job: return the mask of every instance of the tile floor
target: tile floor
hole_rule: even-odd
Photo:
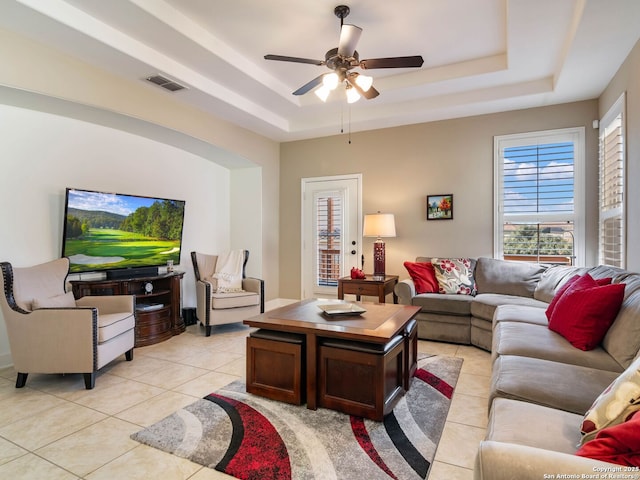
[[[190,325],[185,333],[159,344],[135,349],[133,362],[126,362],[123,357],[100,370],[94,390],[85,391],[82,375],[29,375],[25,389],[15,389],[15,374],[12,368],[0,370],[0,478],[61,480],[71,479],[106,480],[119,479],[206,480],[231,478],[226,475],[133,441],[129,436],[232,381],[245,376],[245,338],[251,329],[240,324],[217,327],[211,337],[205,337],[202,327]],[[419,341],[419,352],[464,357],[464,362],[429,480],[471,480],[474,457],[478,443],[484,436],[487,423],[487,403],[490,375],[490,353],[468,346]]]

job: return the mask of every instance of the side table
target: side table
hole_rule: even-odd
[[[353,279],[350,277],[343,277],[338,280],[338,299],[344,299],[344,294],[352,294],[356,295],[356,300],[360,301],[362,295],[373,296],[378,296],[378,303],[385,303],[386,294],[393,293],[393,303],[397,305],[398,299],[394,291],[394,287],[398,282],[399,277],[396,275],[386,275],[384,280],[380,280],[374,279],[372,275],[368,275],[363,279]]]

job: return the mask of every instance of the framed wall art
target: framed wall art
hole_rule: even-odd
[[[453,219],[453,194],[444,194],[440,195],[427,195],[427,220],[449,220]]]

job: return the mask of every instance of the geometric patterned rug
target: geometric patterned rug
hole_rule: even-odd
[[[181,409],[153,425],[132,435],[132,439],[241,479],[264,480],[387,479],[406,480],[427,478],[444,425],[463,360],[457,357],[427,356],[420,359],[410,390],[381,423],[322,408],[312,411],[303,406],[290,405],[246,393],[244,381],[236,381],[192,404]]]

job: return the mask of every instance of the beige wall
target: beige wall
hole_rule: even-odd
[[[592,129],[592,121],[598,118],[597,100],[562,105],[414,125],[352,134],[350,145],[346,135],[285,143],[281,147],[280,192],[280,297],[300,298],[301,247],[300,242],[300,192],[301,178],[362,172],[363,178],[363,213],[381,211],[395,214],[398,237],[387,240],[387,273],[407,277],[403,262],[421,255],[448,256],[493,256],[493,136],[498,135],[559,128],[584,126],[586,131],[587,233],[587,263],[596,262],[597,238],[597,130]],[[426,221],[425,195],[454,193],[454,219],[450,221]],[[372,238],[364,240],[365,267],[371,264]]]
[[[278,297],[278,230],[267,227],[279,223],[278,195],[279,181],[279,143],[232,124],[196,108],[177,103],[172,95],[136,79],[126,79],[94,67],[42,44],[5,30],[0,30],[0,103],[67,116],[111,127],[172,145],[223,166],[260,167],[261,189],[247,188],[244,195],[232,195],[237,199],[247,202],[254,208],[260,208],[259,214],[251,217],[253,223],[250,236],[243,238],[236,235],[247,229],[235,228],[226,232],[231,239],[233,248],[243,248],[245,243],[255,244],[256,237],[263,251],[251,258],[263,261],[258,267],[251,265],[251,271],[265,279],[266,298]],[[153,182],[172,182],[176,179],[166,176],[154,178]],[[181,187],[186,190],[195,187],[186,181]],[[206,218],[202,218],[203,226],[212,223]],[[247,210],[247,205],[240,205],[238,211]],[[198,178],[196,184],[206,183],[205,179]],[[235,182],[239,188],[243,188],[241,182]],[[112,185],[111,190],[117,190],[118,185]]]
[[[640,40],[632,50],[624,63],[599,99],[600,118],[604,115],[620,96],[624,92],[626,92],[626,130],[627,178],[626,200],[627,216],[627,268],[634,271],[640,271],[640,250],[636,240],[640,238],[640,216],[638,209],[640,202],[640,154]]]

